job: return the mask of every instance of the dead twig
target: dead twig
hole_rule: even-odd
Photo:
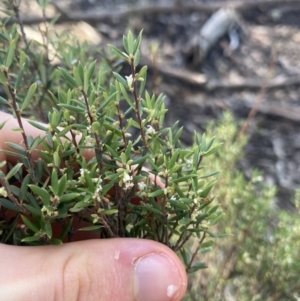
[[[275,64],[276,60],[276,54],[274,49],[270,64],[265,77],[261,86],[261,88],[253,105],[247,117],[247,118],[239,132],[236,140],[240,140],[245,134],[248,130],[249,126],[252,121],[263,98],[265,94],[267,89],[266,88],[270,80],[270,76],[274,69]]]
[[[160,64],[156,62],[155,68],[159,74],[163,76],[165,81],[172,82],[176,81],[198,90],[217,91],[221,90],[236,91],[248,90],[253,91],[257,91],[261,90],[262,86],[262,80],[260,79],[246,78],[242,79],[237,82],[234,82],[226,80],[215,80],[209,79],[206,75],[184,69],[175,68]],[[300,74],[292,76],[269,79],[264,82],[264,88],[267,92],[267,90],[273,90],[285,88],[293,86],[300,86]],[[141,61],[140,65],[147,65],[149,70],[153,72],[152,68],[153,69],[151,61],[144,58]]]

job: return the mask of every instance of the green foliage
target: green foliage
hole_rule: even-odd
[[[208,237],[217,237],[211,229],[220,219],[222,213],[210,193],[215,183],[214,172],[202,165],[202,161],[218,150],[213,145],[214,139],[208,139],[195,133],[193,146],[187,149],[183,148],[180,141],[182,130],[175,124],[171,127],[164,127],[165,108],[163,95],[153,96],[146,89],[147,66],[139,68],[140,50],[142,31],[136,39],[130,31],[123,39],[124,51],[110,45],[111,54],[103,55],[104,51],[97,51],[98,61],[85,44],[71,43],[64,34],[53,40],[45,39],[42,45],[19,36],[16,25],[8,26],[3,19],[0,37],[3,46],[0,55],[0,81],[6,96],[1,98],[1,102],[17,119],[24,146],[12,143],[8,144],[11,150],[2,150],[5,154],[18,156],[19,163],[13,167],[8,164],[9,172],[0,176],[1,192],[0,207],[1,211],[0,242],[20,245],[60,244],[64,241],[72,241],[78,231],[94,231],[99,238],[124,237],[149,238],[165,244],[181,255],[188,271],[193,272],[206,266],[202,263],[195,262],[195,253],[209,250],[214,242]],[[32,137],[26,133],[21,116],[30,116],[29,123],[40,131],[40,137]],[[131,72],[125,76],[121,71],[120,59],[128,65]],[[198,244],[189,252],[185,246],[193,238]],[[36,150],[41,158],[34,162],[32,154]],[[49,1],[39,1],[44,10]],[[50,44],[54,51],[54,57],[50,58]],[[45,27],[50,31],[55,20]],[[58,62],[56,67],[52,62],[55,58]],[[1,130],[7,130],[4,123]]]
[[[200,258],[206,262],[209,268],[197,276],[191,275],[189,285],[190,289],[185,300],[236,300],[247,301],[251,300],[268,301],[278,300],[282,301],[293,300],[298,300],[299,296],[300,255],[299,251],[300,243],[300,232],[299,205],[293,213],[280,210],[274,204],[275,189],[263,183],[263,178],[259,172],[255,171],[247,179],[237,168],[237,162],[243,155],[243,147],[246,141],[236,141],[238,128],[231,115],[227,112],[219,126],[211,126],[207,133],[216,135],[218,142],[223,144],[222,151],[217,153],[207,162],[209,169],[220,169],[222,176],[214,187],[213,191],[217,196],[226,217],[217,224],[218,232],[224,231],[228,236],[224,239],[219,239],[214,249],[203,258],[203,253],[200,248]]]

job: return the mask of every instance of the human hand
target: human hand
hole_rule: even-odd
[[[86,301],[93,300],[110,301],[114,300],[159,301],[169,300],[176,301],[182,298],[186,289],[187,279],[183,265],[175,254],[168,247],[153,241],[127,238],[103,239],[81,241],[55,246],[23,247],[12,246],[0,244],[0,281],[1,299],[8,301],[34,300],[82,300]],[[22,137],[20,133],[9,131],[14,127],[18,127],[15,120],[10,115],[0,112],[0,121],[9,120],[0,133],[0,149],[8,149],[5,142],[9,141],[15,143],[22,144]],[[24,126],[27,134],[33,137],[44,134],[25,121]],[[0,152],[0,162],[4,160],[14,163],[15,157],[10,157]],[[35,152],[34,157],[39,156]]]
[[[65,301],[79,300],[86,301],[94,300],[101,301],[170,301],[178,301],[183,297],[187,282],[185,271],[178,257],[167,247],[154,241],[126,238],[116,238],[118,239],[90,240],[69,243],[57,246],[21,247],[0,244],[0,282],[1,300],[10,301],[60,300]]]

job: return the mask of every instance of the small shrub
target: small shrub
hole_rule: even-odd
[[[209,135],[215,134],[219,143],[223,143],[222,151],[213,155],[207,163],[209,169],[221,169],[221,175],[213,191],[217,196],[225,216],[217,225],[219,232],[223,231],[227,235],[226,239],[218,239],[213,250],[204,257],[209,269],[204,270],[195,277],[190,275],[189,292],[185,300],[210,300],[273,301],[294,301],[299,299],[300,249],[300,230],[299,207],[296,202],[295,212],[289,212],[277,209],[274,200],[276,188],[267,186],[263,181],[263,176],[257,171],[253,171],[248,180],[237,167],[237,163],[243,157],[243,147],[247,139],[236,141],[238,126],[231,114],[226,113],[223,120],[217,125],[210,126],[208,130]],[[203,261],[204,254],[200,254]]]
[[[189,273],[204,267],[204,263],[195,261],[195,254],[204,246],[211,245],[207,238],[217,236],[211,232],[211,227],[219,221],[222,212],[209,194],[215,183],[214,176],[201,162],[215,152],[219,146],[213,147],[214,138],[208,139],[195,133],[193,147],[183,148],[180,141],[182,129],[175,124],[171,127],[164,127],[163,123],[166,112],[163,95],[153,96],[146,89],[147,66],[139,68],[141,32],[136,39],[130,31],[123,39],[123,51],[111,45],[107,56],[103,50],[92,52],[87,46],[62,35],[53,40],[47,35],[56,19],[46,26],[44,44],[39,44],[19,35],[17,24],[9,25],[13,17],[17,17],[18,7],[11,1],[6,5],[15,12],[10,18],[2,20],[0,35],[2,50],[0,54],[0,83],[5,94],[0,99],[1,104],[18,120],[18,128],[10,129],[19,132],[24,144],[7,143],[10,150],[1,150],[8,155],[17,156],[17,164],[13,165],[7,162],[1,162],[1,166],[7,165],[8,173],[0,172],[0,218],[0,241],[8,244],[25,245],[60,244],[66,241],[73,241],[80,231],[92,232],[100,238],[132,237],[153,239],[167,245],[181,256]],[[26,132],[21,116],[29,116],[28,122],[40,131],[40,136],[32,137]],[[58,66],[51,64],[48,48],[51,43],[56,59],[60,62]],[[192,237],[199,243],[190,251],[185,247]],[[127,63],[131,71],[124,76],[121,72],[123,62]],[[33,152],[38,152],[39,158],[34,163]],[[43,11],[48,1],[40,1]],[[5,129],[5,120],[1,121],[1,130]],[[95,52],[100,59],[94,60]]]

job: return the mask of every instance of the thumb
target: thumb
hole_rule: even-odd
[[[170,249],[165,246],[153,241],[137,239],[119,239],[81,241],[55,246],[25,247],[11,246],[0,244],[0,288],[2,299],[8,301],[36,300],[75,301],[110,301],[114,300],[131,301],[180,301],[186,290],[187,280],[184,268],[177,256]]]

